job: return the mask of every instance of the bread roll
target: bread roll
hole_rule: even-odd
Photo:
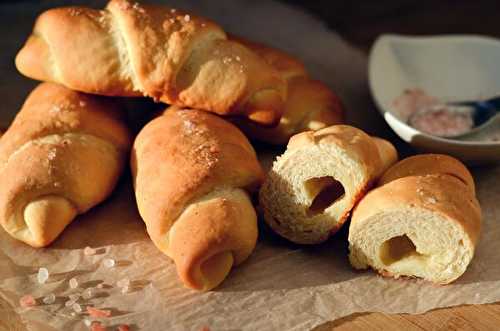
[[[480,233],[481,221],[481,212],[479,204],[474,194],[472,177],[468,171],[459,161],[444,155],[421,155],[408,158],[396,164],[385,173],[378,187],[365,196],[354,210],[349,231],[350,261],[355,268],[360,269],[371,267],[383,274],[397,278],[401,276],[419,277],[436,283],[445,284],[452,282],[464,273],[474,254],[474,250]]]
[[[284,106],[284,112],[277,127],[268,128],[243,119],[236,121],[237,125],[252,139],[276,145],[283,145],[287,143],[291,136],[298,133],[311,130],[316,131],[335,124],[343,123],[343,107],[339,99],[326,85],[319,81],[311,79],[302,63],[288,54],[276,49],[240,38],[231,35],[231,39],[243,44],[260,56],[270,65],[278,71],[287,85],[287,95]]]
[[[337,125],[314,132],[310,131],[298,134],[291,138],[285,153],[276,160],[260,192],[260,202],[266,222],[280,235],[296,243],[311,244],[323,242],[341,227],[355,204],[366,192],[382,172],[397,160],[397,153],[393,146],[383,139],[371,137],[359,129],[345,125]]]
[[[126,0],[111,0],[103,11],[84,7],[70,7],[50,9],[38,17],[32,34],[16,58],[16,66],[22,74],[38,80],[56,82],[75,90],[90,93],[114,96],[148,96],[166,103],[207,110],[222,115],[242,116],[264,125],[277,125],[283,111],[283,103],[286,96],[286,86],[276,70],[247,48],[229,40],[220,26],[204,18],[164,6],[141,4]]]
[[[50,244],[77,215],[85,212],[107,198],[112,191],[123,169],[131,141],[128,130],[116,105],[109,100],[72,91],[55,84],[45,83],[38,86],[29,96],[11,126],[0,140],[0,224],[13,237],[35,247],[41,247]]]
[[[132,153],[131,163],[138,208],[153,242],[160,250],[174,260],[180,278],[187,287],[199,290],[210,290],[221,283],[234,265],[242,263],[253,251],[257,238],[257,217],[248,193],[257,189],[263,178],[263,173],[254,151],[246,138],[235,126],[216,116],[199,110],[186,110],[172,107],[163,114],[146,125],[136,138]]]

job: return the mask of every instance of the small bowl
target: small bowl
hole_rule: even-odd
[[[500,40],[487,37],[464,35],[421,37],[394,35],[382,35],[376,41],[370,52],[369,63],[369,83],[372,95],[379,110],[391,128],[404,140],[420,151],[448,154],[470,164],[480,164],[500,162],[500,141],[464,141],[442,138],[423,133],[406,124],[406,119],[401,118],[393,105],[393,101],[407,89],[419,88],[443,101],[475,100],[492,97],[500,94]]]

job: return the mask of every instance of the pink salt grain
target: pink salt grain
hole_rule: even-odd
[[[107,329],[99,322],[95,321],[91,323],[90,330],[92,331],[104,331]]]
[[[91,307],[92,306],[87,306],[87,310],[88,314],[92,317],[98,318],[103,317],[110,317],[111,315],[111,311],[109,310],[103,310]]]
[[[128,325],[124,324],[118,326],[118,331],[129,331],[130,329]]]
[[[21,298],[19,302],[20,302],[20,306],[24,308],[26,308],[36,306],[36,301],[32,295],[26,295],[22,297]]]

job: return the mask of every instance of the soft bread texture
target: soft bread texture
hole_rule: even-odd
[[[38,17],[32,34],[16,58],[16,66],[22,74],[38,80],[56,82],[78,91],[113,96],[148,96],[165,103],[202,109],[222,115],[239,115],[264,125],[276,125],[280,119],[286,94],[286,85],[277,71],[249,49],[235,42],[228,40],[224,31],[216,24],[206,19],[163,6],[141,4],[125,0],[111,0],[103,11],[80,7],[71,7],[51,9],[43,13]]]
[[[339,98],[324,84],[319,81],[311,79],[302,63],[288,54],[273,48],[237,37],[231,36],[231,39],[243,44],[263,58],[266,62],[277,70],[287,85],[287,96],[284,107],[284,111],[278,126],[271,128],[267,128],[243,119],[236,121],[237,125],[252,139],[276,145],[285,145],[292,135],[305,131],[316,131],[333,125],[342,123],[344,110]]]
[[[280,235],[296,243],[311,244],[323,242],[342,226],[354,206],[381,174],[397,160],[397,152],[391,144],[383,139],[371,137],[359,129],[345,125],[336,125],[314,132],[310,131],[298,134],[292,137],[284,154],[275,161],[260,192],[260,202],[266,222]]]
[[[368,193],[359,203],[353,213],[349,231],[350,261],[355,268],[360,269],[371,267],[384,275],[396,277],[404,276],[419,277],[436,283],[445,284],[452,282],[464,273],[474,254],[474,250],[479,237],[481,225],[481,212],[479,204],[474,194],[472,177],[466,168],[459,161],[444,155],[421,155],[411,157],[399,162],[386,172],[380,182],[380,186]]]
[[[132,152],[131,164],[138,208],[152,240],[159,249],[174,260],[180,278],[187,287],[199,290],[209,290],[220,284],[226,277],[233,265],[237,265],[244,261],[254,249],[257,238],[257,215],[248,194],[257,189],[263,178],[263,172],[252,147],[246,138],[235,126],[212,114],[197,110],[185,110],[172,107],[163,114],[146,125],[136,138]]]
[[[50,244],[77,215],[85,212],[105,199],[112,191],[123,169],[131,143],[129,132],[121,117],[120,111],[114,103],[101,97],[88,96],[51,83],[44,83],[35,88],[26,101],[11,126],[0,140],[0,224],[13,237],[35,247],[42,247]]]

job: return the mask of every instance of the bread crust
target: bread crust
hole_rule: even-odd
[[[257,228],[255,212],[247,195],[257,189],[263,178],[263,173],[254,150],[243,134],[230,123],[214,115],[198,110],[188,110],[172,107],[163,114],[146,125],[137,137],[132,151],[131,164],[137,201],[140,213],[147,226],[148,233],[157,247],[175,261],[179,275],[186,286],[201,290],[207,290],[217,285],[226,275],[216,281],[204,278],[198,273],[202,262],[219,253],[231,252],[236,265],[249,255],[255,245]],[[249,229],[242,233],[240,229]]]
[[[270,65],[276,69],[287,84],[287,96],[284,106],[284,113],[277,127],[271,128],[266,128],[242,119],[235,123],[252,139],[276,145],[286,145],[291,136],[300,132],[312,130],[316,131],[335,124],[341,124],[343,120],[344,108],[340,99],[326,85],[319,81],[311,79],[303,63],[285,52],[251,41],[231,35],[231,39],[244,45],[259,55]]]
[[[111,0],[103,11],[82,7],[55,8],[42,13],[37,20],[32,34],[15,59],[19,71],[29,77],[39,80],[57,82],[75,90],[97,94],[116,96],[147,96],[170,104],[207,110],[222,115],[234,115],[243,116],[262,125],[277,125],[283,111],[283,103],[286,97],[286,85],[277,71],[254,53],[238,43],[227,40],[225,32],[216,24],[206,19],[181,11],[158,5],[144,5],[125,0]]]
[[[475,194],[475,188],[474,179],[464,164],[451,156],[440,154],[425,154],[421,155],[417,155],[406,158],[393,166],[383,175],[378,184],[380,186],[396,179],[408,176],[413,176],[437,174],[446,174],[455,177],[460,180]]]

